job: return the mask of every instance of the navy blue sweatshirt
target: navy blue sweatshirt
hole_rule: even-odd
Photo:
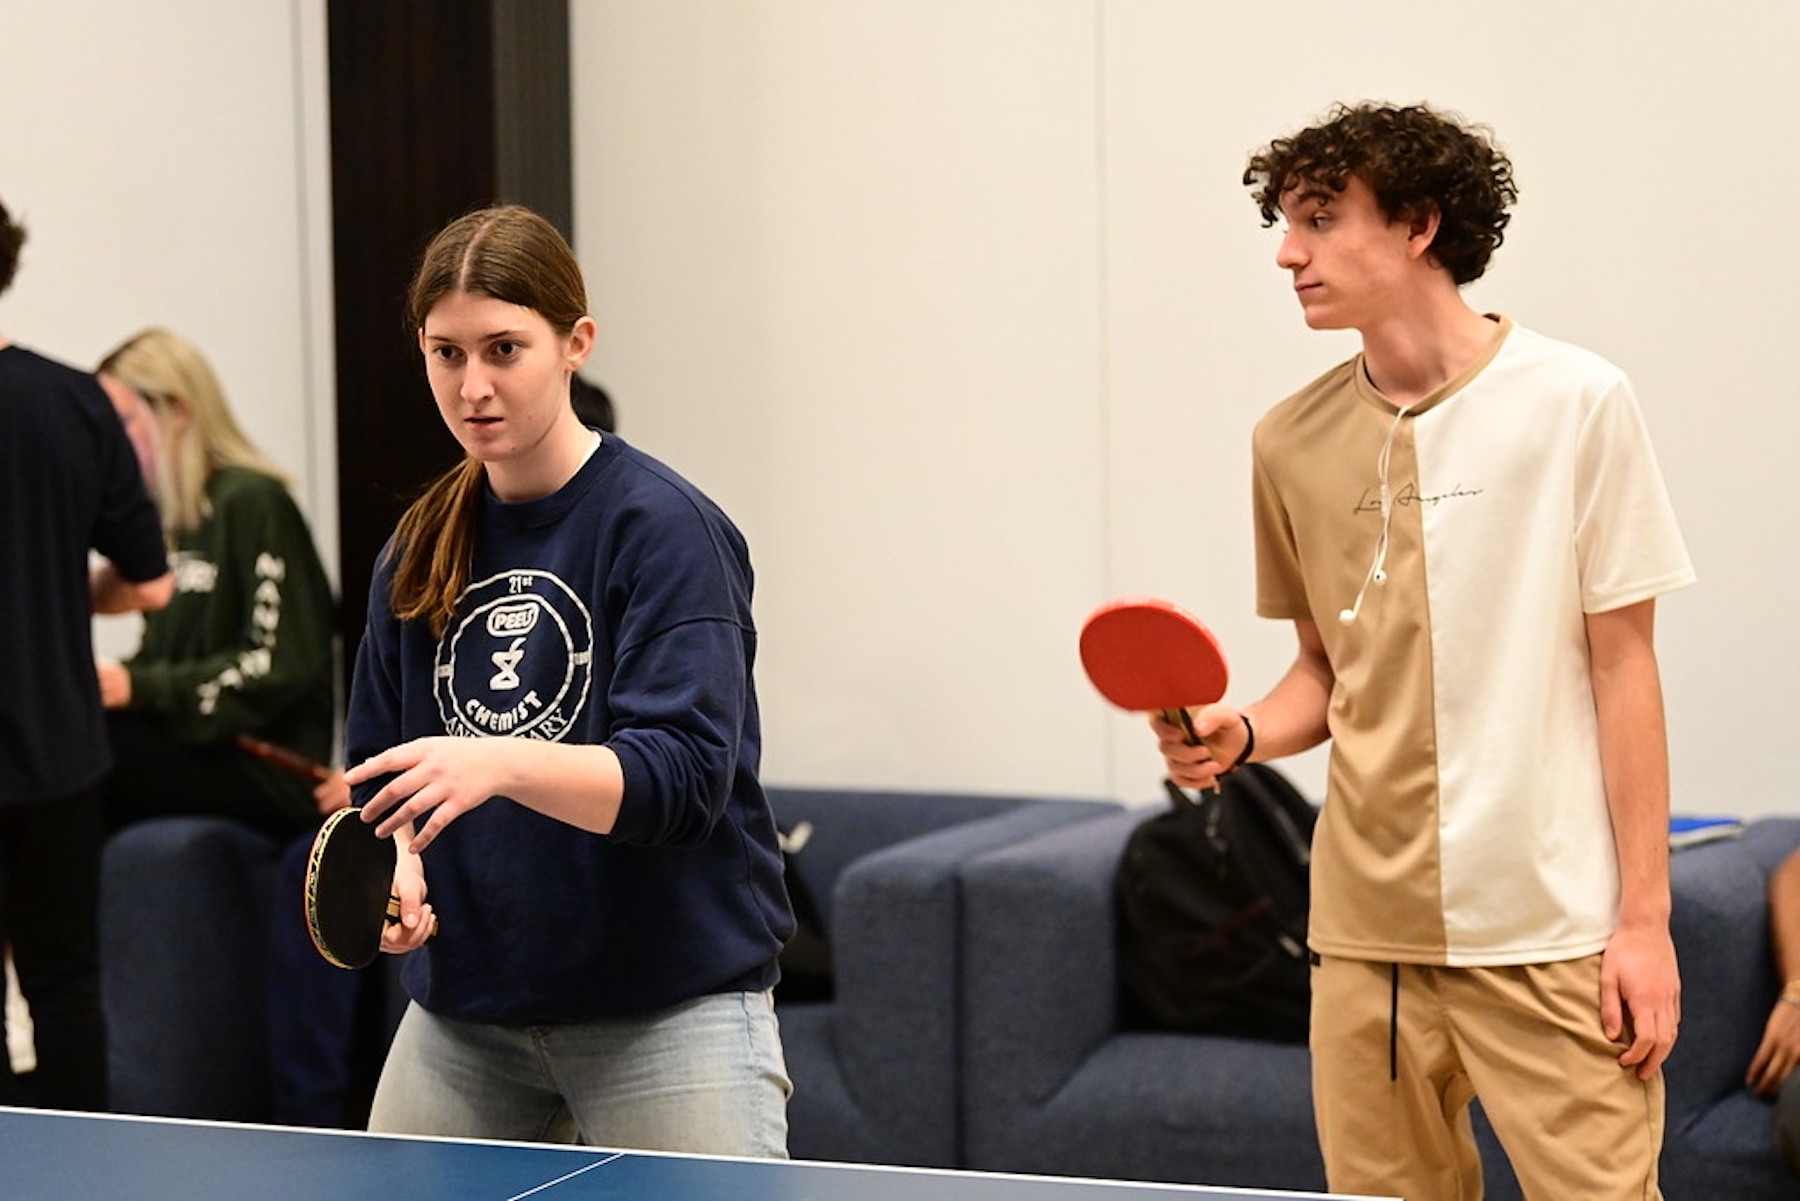
[[[427,1010],[454,1019],[510,1025],[561,1023],[643,1013],[714,992],[765,988],[774,982],[778,949],[793,929],[774,820],[757,779],[761,732],[752,675],[756,644],[751,612],[752,574],[744,538],[720,509],[672,470],[610,434],[571,481],[550,497],[512,505],[483,497],[471,581],[442,640],[420,622],[398,622],[388,599],[392,567],[385,552],[372,579],[368,625],[358,652],[348,712],[347,762],[421,736],[519,737],[611,746],[623,765],[625,797],[610,835],[590,834],[497,796],[452,823],[424,852],[426,882],[441,931],[404,966],[406,991]],[[378,786],[359,788],[359,804]]]

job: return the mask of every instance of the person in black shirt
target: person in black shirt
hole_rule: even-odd
[[[112,764],[93,659],[91,614],[158,608],[169,603],[173,588],[160,522],[123,426],[96,379],[0,337],[0,599],[0,627],[9,633],[9,686],[0,690],[0,876],[4,881],[4,921],[21,990],[32,1014],[36,1062],[30,1094],[6,1071],[4,1099],[58,1108],[101,1111],[107,1107],[106,1047],[98,961],[98,879],[104,831],[99,786]],[[11,286],[26,230],[0,205],[0,295]],[[90,570],[90,551],[106,561]]]

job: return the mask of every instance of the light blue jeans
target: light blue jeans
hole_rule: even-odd
[[[375,1094],[368,1128],[375,1132],[541,1142],[580,1142],[601,1147],[764,1158],[786,1158],[786,1100],[793,1090],[786,1072],[771,995],[765,991],[708,995],[651,1015],[629,1019],[522,1028],[456,1022],[409,1004],[388,1053]]]

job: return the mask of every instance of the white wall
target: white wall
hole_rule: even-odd
[[[146,325],[167,325],[193,340],[210,359],[250,437],[298,479],[298,494],[328,565],[337,560],[329,203],[323,0],[246,4],[236,0],[115,0],[105,3],[9,6],[0,42],[0,197],[29,233],[15,286],[0,301],[0,328],[14,341],[88,368],[111,348]],[[127,620],[101,627],[102,642],[115,650],[136,637]]]
[[[577,232],[602,333],[593,373],[615,394],[623,432],[709,489],[746,528],[759,569],[760,680],[772,780],[1051,789],[1090,795],[1104,790],[1101,717],[1070,675],[1069,631],[1104,586],[1104,463],[1094,452],[1103,430],[1095,162],[1097,139],[1092,14],[1087,5],[697,3],[575,6]]]
[[[1107,713],[1081,679],[1073,644],[1080,617],[1113,592],[1163,592],[1203,613],[1225,636],[1247,696],[1286,663],[1288,631],[1252,617],[1246,437],[1261,410],[1354,344],[1304,330],[1238,178],[1247,152],[1344,98],[1427,99],[1492,124],[1517,161],[1524,192],[1510,236],[1474,300],[1612,356],[1635,376],[1703,583],[1664,602],[1661,625],[1678,806],[1697,811],[1792,812],[1785,748],[1800,672],[1787,614],[1798,571],[1779,490],[1799,442],[1785,363],[1800,253],[1779,217],[1797,170],[1781,152],[1800,113],[1789,58],[1800,37],[1800,5],[1742,0],[1700,12],[1673,0],[1437,6],[1426,21],[1395,0],[1271,11],[1196,0],[573,0],[578,237],[604,333],[594,373],[616,393],[625,433],[696,479],[741,519],[757,554],[768,777],[783,782],[846,782],[1154,797],[1156,763],[1137,721]],[[323,0],[91,2],[13,7],[0,40],[0,194],[33,231],[19,282],[0,302],[0,331],[79,363],[152,321],[181,328],[212,356],[253,435],[300,476],[302,497],[329,556],[335,533]]]
[[[1743,1],[1699,11],[1673,1],[1418,7],[1395,0],[1271,10],[1179,0],[576,0],[573,23],[577,236],[603,332],[594,372],[616,395],[624,434],[692,476],[740,518],[758,559],[767,776],[780,782],[930,785],[1153,798],[1158,764],[1138,720],[1107,714],[1081,678],[1073,643],[1084,612],[1115,592],[1160,592],[1201,612],[1225,637],[1246,700],[1286,665],[1292,634],[1252,615],[1247,437],[1260,412],[1355,344],[1305,330],[1239,178],[1248,151],[1315,118],[1335,99],[1426,100],[1492,125],[1515,160],[1524,192],[1506,244],[1472,301],[1611,356],[1634,375],[1703,583],[1659,607],[1678,808],[1704,812],[1793,812],[1784,747],[1799,666],[1786,615],[1797,559],[1774,508],[1799,440],[1784,360],[1800,254],[1778,217],[1797,170],[1780,150],[1800,115],[1788,59],[1800,38],[1800,6]],[[1317,754],[1296,765],[1303,784],[1319,786]]]

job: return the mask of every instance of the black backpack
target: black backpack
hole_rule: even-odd
[[[1309,1022],[1309,958],[1305,944],[1309,898],[1310,843],[1318,812],[1276,769],[1252,763],[1220,779],[1221,792],[1192,796],[1165,780],[1173,808],[1139,824],[1127,838],[1118,873],[1120,976],[1124,993],[1141,1023],[1152,1027],[1286,1041],[1305,1041]]]

